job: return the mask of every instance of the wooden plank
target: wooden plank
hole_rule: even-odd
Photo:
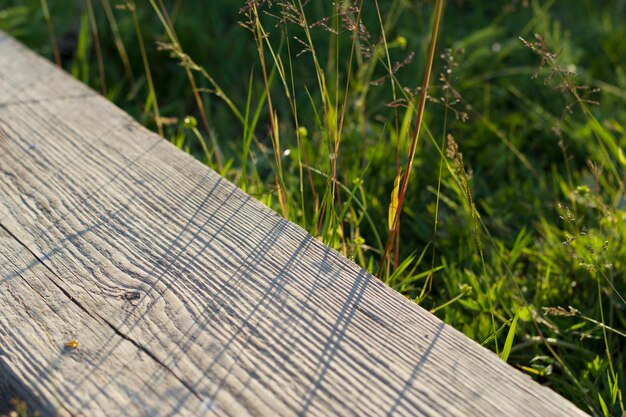
[[[572,404],[501,361],[494,355],[394,291],[295,225],[284,220],[198,162],[139,125],[112,104],[0,32],[0,309],[0,370],[7,381],[46,415],[159,415],[316,416],[357,415],[528,416],[585,415]],[[75,351],[64,348],[65,341],[74,338],[80,342]]]

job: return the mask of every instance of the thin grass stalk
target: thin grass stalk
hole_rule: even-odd
[[[186,74],[189,81],[204,128],[208,135],[215,150],[214,154],[217,167],[220,172],[223,170],[223,164],[221,154],[215,137],[210,127],[204,105],[201,97],[189,62],[187,60],[182,62]],[[161,0],[159,0],[160,8],[157,5],[154,0],[150,0],[150,4],[161,22],[174,48],[182,54],[183,52],[182,47],[178,39],[171,20]],[[229,107],[234,108],[234,106],[208,73],[199,68],[201,72],[215,88],[218,96],[226,100]],[[236,114],[240,120],[243,120],[241,113],[237,111]]]
[[[107,92],[104,66],[103,57],[99,33],[98,30],[97,23],[93,7],[92,0],[86,0],[86,2],[91,28],[92,36],[94,40],[96,51],[100,81],[101,92],[103,96],[106,96]]]
[[[245,118],[243,136],[243,144],[241,160],[241,187],[243,191],[247,192],[248,187],[247,168],[248,157],[252,136],[250,131],[249,133],[249,121],[252,92],[254,69],[252,69],[250,73],[245,111],[244,116]]]
[[[142,59],[150,93],[152,96],[152,105],[159,135],[164,137],[163,126],[159,110],[158,102],[148,59],[138,18],[136,12],[136,8],[134,2],[127,2],[125,7],[130,11],[139,45]]]
[[[325,74],[319,62],[315,46],[312,39],[308,22],[307,21],[302,0],[297,0],[297,6],[295,1],[290,2],[294,7],[299,10],[300,26],[304,31],[306,39],[306,44],[313,60],[316,76],[321,97],[326,130],[329,136],[328,142],[330,145],[332,134],[330,126],[330,119],[329,102],[330,98],[326,83]],[[329,202],[326,194],[322,199],[322,204],[317,217],[317,221],[315,226],[317,235],[321,234],[326,235],[326,229],[330,226],[329,221],[325,221],[328,212],[327,207]],[[327,176],[327,189],[332,189],[333,185],[332,176]],[[332,158],[332,150],[329,146],[329,158]],[[305,162],[308,167],[310,165],[305,156]],[[323,229],[322,225],[327,225]],[[334,203],[331,200],[330,204]]]
[[[295,99],[296,94],[295,85],[295,79],[293,69],[293,60],[289,41],[286,41],[287,49],[289,69],[291,93],[291,97],[289,100],[294,117],[294,125],[296,133],[296,139],[298,151],[299,186],[302,214],[302,225],[306,228],[307,224],[306,217],[306,212],[304,192],[304,181],[302,157],[303,153],[306,160],[306,153],[302,141],[298,115],[297,102]],[[311,171],[307,166],[307,171],[313,196],[313,201],[317,200],[316,190],[313,183]],[[285,39],[289,40],[289,34],[286,24],[284,28]]]
[[[49,36],[53,54],[54,61],[57,66],[61,68],[62,64],[54,27],[48,7],[47,0],[40,0],[41,7],[46,24]]]
[[[431,271],[434,269],[436,254],[436,246],[439,221],[439,214],[442,178],[444,161],[443,152],[440,156],[436,199],[432,246],[431,267]],[[417,301],[419,304],[431,290],[433,278],[433,273],[431,272],[426,279]],[[444,112],[444,123],[442,137],[441,148],[443,149],[445,145],[447,125],[448,108],[446,105]]]
[[[100,0],[104,10],[112,32],[115,44],[123,64],[127,79],[131,85],[134,83],[134,78],[129,58],[122,39],[116,19],[110,4],[109,0]]]
[[[332,106],[330,94],[326,82],[326,77],[318,59],[315,46],[313,42],[304,10],[304,4],[301,0],[297,0],[297,6],[295,1],[292,2],[293,6],[299,10],[300,24],[305,33],[307,49],[311,54],[313,61],[321,97],[326,131],[328,135],[329,153],[329,159],[332,171],[333,158],[337,157],[334,151],[337,132],[336,127],[336,106],[335,110],[332,114],[328,106]],[[316,231],[321,231],[322,236],[325,238],[331,233],[335,233],[331,230],[336,217],[336,213],[334,209],[334,192],[336,185],[336,174],[334,182],[332,174],[327,177],[327,191],[331,191],[331,197],[324,195],[319,213],[316,217]],[[345,246],[345,241],[342,233],[342,242]],[[335,123],[332,123],[331,116],[334,117]],[[308,167],[308,161],[304,160]]]
[[[394,219],[394,226],[390,232],[381,262],[378,274],[380,279],[390,250],[397,236],[399,219],[402,209],[411,173],[423,118],[428,88],[432,71],[437,40],[443,13],[444,0],[437,0],[435,7],[434,20],[432,29],[427,61],[423,80],[421,93],[418,105],[414,132],[411,141],[407,165],[398,197],[398,205]]]
[[[600,315],[602,325],[600,326],[602,330],[603,335],[603,339],[605,346],[605,351],[609,367],[610,375],[611,382],[614,383],[616,379],[616,374],[611,355],[610,350],[608,338],[606,328],[606,324],[604,314],[602,296],[602,291],[600,283],[600,279],[596,279],[597,283],[598,303],[599,303]]]
[[[265,59],[263,43],[266,35],[262,28],[257,9],[253,2],[253,8],[255,23],[255,36],[257,44],[257,48],[260,60],[262,72],[266,93],[266,101],[268,109],[270,121],[270,135],[273,147],[276,166],[276,185],[281,209],[283,217],[289,219],[288,207],[286,199],[281,158],[279,135],[279,128],[277,122],[277,115],[274,110],[272,103]]]
[[[332,190],[331,193],[333,201],[336,195],[340,211],[342,209],[341,196],[337,184],[337,163],[339,152],[348,99],[355,49],[359,33],[363,0],[359,3],[355,27],[353,33],[353,38],[351,44],[343,101],[340,117],[337,130],[335,136],[333,156],[331,159],[331,170]],[[337,224],[341,231],[341,236],[343,247],[346,248],[345,235],[343,232],[343,225],[341,221]],[[336,89],[336,99],[335,110],[338,106],[337,102],[338,98],[338,67],[336,71],[337,84]],[[337,47],[336,52],[339,53],[338,36],[337,37]],[[335,63],[338,66],[338,56]],[[331,211],[334,215],[335,210]]]
[[[394,77],[386,34],[385,25],[383,22],[378,0],[374,0],[378,20],[381,31],[381,36],[385,53],[386,62],[392,89],[392,98],[393,102],[397,102],[396,84],[396,80]],[[393,107],[394,121],[394,126],[396,134],[396,156],[395,160],[396,164],[396,173],[395,177],[397,177],[401,174],[400,153],[400,144],[399,119],[397,107]],[[398,238],[393,252],[394,254],[393,266],[396,270],[399,264],[400,241]],[[397,226],[399,232],[401,225],[400,219],[399,218]],[[392,15],[393,10],[390,10],[388,18]],[[369,89],[365,88],[364,97]]]
[[[187,64],[185,67],[186,74],[190,82],[196,103],[201,114],[201,118],[203,122],[203,125],[212,143],[214,150],[216,162],[219,172],[222,172],[223,168],[223,161],[220,149],[212,129],[210,128],[204,105],[199,93],[199,90],[196,86],[195,76]],[[178,45],[182,51],[182,47],[176,35],[173,22],[162,0],[158,0],[164,17],[174,36]]]
[[[301,142],[298,115],[297,103],[295,100],[295,88],[291,50],[289,41],[286,42],[288,52],[290,83],[288,83],[286,72],[282,61],[280,55],[284,39],[289,39],[287,27],[283,25],[283,37],[278,52],[274,50],[267,34],[261,25],[255,10],[255,22],[258,23],[255,34],[256,39],[260,41],[258,47],[264,50],[263,41],[266,45],[274,63],[274,67],[270,75],[271,80],[275,71],[278,73],[284,89],[287,101],[291,109],[294,120],[298,150],[301,151]],[[299,177],[300,192],[301,194],[302,224],[306,226],[306,214],[304,202],[303,172],[302,163],[302,157],[298,151]],[[258,53],[262,59],[261,63],[263,71],[266,71],[265,56],[263,51]],[[266,81],[265,98],[271,103],[270,92]],[[282,168],[282,163],[281,161],[280,170],[282,189],[285,190]],[[275,134],[274,142],[279,145],[279,133],[278,130]],[[280,161],[281,155],[280,148],[278,145],[278,152],[277,156]],[[288,200],[286,194],[284,194],[284,203]],[[264,72],[264,82],[266,79],[266,73]]]

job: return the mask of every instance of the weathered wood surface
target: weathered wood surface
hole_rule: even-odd
[[[0,378],[45,415],[127,416],[208,415],[222,416],[357,415],[528,416],[585,415],[569,402],[502,362],[499,358],[390,289],[351,262],[280,217],[156,135],[143,128],[109,102],[0,32],[0,327]],[[64,348],[65,343],[76,338],[77,349]]]

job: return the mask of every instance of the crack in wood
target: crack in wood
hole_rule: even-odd
[[[109,321],[98,314],[90,311],[78,300],[71,295],[66,289],[57,282],[50,280],[69,300],[93,319],[105,323],[114,333],[132,344],[138,349],[149,357],[161,366],[175,378],[197,398],[203,401],[203,397],[193,388],[193,386],[178,375],[152,352],[140,343],[124,333]],[[35,260],[61,281],[64,281],[56,272],[49,267],[46,263],[12,232],[4,225],[0,222],[0,228],[5,232],[21,246],[29,252],[35,259]]]

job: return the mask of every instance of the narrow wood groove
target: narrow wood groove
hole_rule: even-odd
[[[0,108],[4,107],[22,105],[37,104],[48,103],[52,101],[56,101],[60,102],[74,100],[79,100],[95,96],[92,92],[88,94],[72,95],[61,97],[45,99],[18,100],[0,102]]]

